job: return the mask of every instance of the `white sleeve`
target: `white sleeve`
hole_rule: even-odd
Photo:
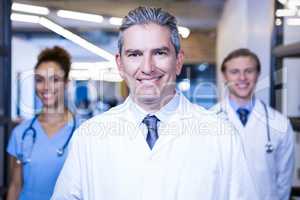
[[[55,186],[54,192],[51,198],[51,200],[82,200],[81,185],[81,176],[80,153],[80,148],[79,150],[80,144],[79,145],[80,139],[80,134],[78,130],[76,130],[73,137],[71,143],[70,141],[69,152],[67,158],[61,171]]]
[[[277,150],[275,151],[276,155],[275,159],[277,164],[276,168],[277,180],[278,191],[279,197],[280,200],[288,200],[290,195],[291,188],[293,179],[294,168],[295,162],[295,154],[294,150],[295,146],[294,133],[290,124],[289,125],[288,129],[283,139],[279,145]]]

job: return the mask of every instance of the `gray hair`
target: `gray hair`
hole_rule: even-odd
[[[127,29],[134,25],[142,25],[152,23],[167,27],[170,30],[171,34],[171,42],[175,48],[176,56],[179,52],[180,48],[180,42],[179,31],[178,33],[176,18],[168,12],[164,11],[160,8],[143,7],[139,7],[135,9],[130,11],[127,16],[126,15],[123,19],[122,24],[119,29],[120,31],[119,35],[118,44],[119,53],[121,54],[121,53],[123,46],[123,32]]]

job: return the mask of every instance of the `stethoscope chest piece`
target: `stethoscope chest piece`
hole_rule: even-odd
[[[31,162],[31,159],[30,158],[26,158],[25,160],[24,155],[25,154],[19,154],[17,157],[16,163],[20,165],[21,164],[26,164]]]
[[[269,115],[268,111],[267,106],[262,100],[261,102],[264,108],[266,121],[266,129],[267,143],[265,145],[266,153],[270,154],[273,153],[274,149],[274,145],[273,147],[271,137],[271,132],[269,122]],[[223,109],[221,105],[221,110],[216,113],[219,114],[223,112],[228,119],[228,112],[227,114],[226,109]]]
[[[272,144],[269,142],[264,146],[266,147],[266,151],[268,154],[272,153],[274,149]]]
[[[62,148],[58,148],[60,149],[57,149],[57,154],[60,158],[64,153],[64,150]]]
[[[23,164],[31,162],[31,159],[32,153],[36,139],[36,135],[37,135],[35,128],[33,126],[39,115],[36,115],[32,120],[28,128],[26,129],[25,130],[22,135],[21,148],[21,152],[18,156],[17,163],[19,164],[23,163]],[[56,151],[58,157],[60,157],[64,154],[65,150],[68,145],[71,138],[76,128],[76,120],[74,115],[72,113],[73,121],[73,126],[70,134],[69,135],[67,140],[63,146]]]

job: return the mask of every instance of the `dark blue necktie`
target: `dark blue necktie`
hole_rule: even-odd
[[[153,147],[158,138],[157,123],[159,120],[156,116],[152,115],[154,116],[147,115],[144,119],[143,122],[147,127],[148,131],[146,139],[147,143],[151,150],[152,150]]]
[[[237,111],[238,114],[240,119],[241,123],[245,126],[247,122],[249,113],[249,110],[244,108],[239,108]]]

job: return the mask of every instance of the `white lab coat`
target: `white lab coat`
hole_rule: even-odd
[[[294,134],[290,124],[289,120],[277,111],[268,106],[270,134],[271,142],[273,146],[274,150],[272,153],[266,153],[266,145],[268,141],[266,119],[266,113],[263,105],[260,100],[256,99],[255,104],[248,118],[248,122],[243,126],[236,112],[230,104],[228,96],[224,101],[216,105],[213,110],[218,111],[222,111],[224,117],[231,121],[242,137],[248,165],[256,186],[260,199],[265,200],[288,200],[292,183],[292,179],[293,175],[295,158],[294,157]]]
[[[228,123],[207,111],[191,104],[181,95],[179,105],[175,114],[170,117],[167,124],[159,134],[159,138],[151,152],[139,128],[135,126],[130,106],[133,102],[127,99],[125,103],[101,115],[95,117],[83,124],[74,134],[69,154],[56,185],[52,200],[174,200],[252,200],[257,199],[255,189],[246,164],[240,139],[234,128]]]

